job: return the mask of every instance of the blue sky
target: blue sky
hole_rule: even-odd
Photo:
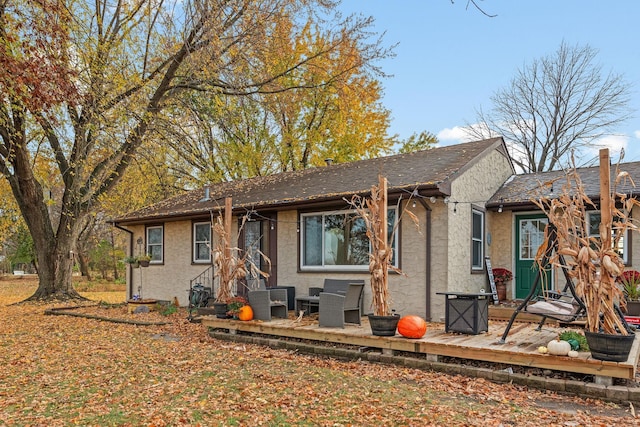
[[[390,133],[405,138],[415,132],[428,131],[438,135],[442,146],[460,142],[459,127],[474,121],[478,107],[489,110],[491,106],[490,97],[495,91],[508,85],[511,78],[534,59],[554,53],[564,39],[569,45],[588,45],[598,50],[596,63],[602,66],[603,73],[613,72],[622,75],[631,86],[631,105],[633,118],[615,130],[617,135],[606,140],[615,161],[621,147],[625,147],[625,161],[640,161],[640,26],[640,0],[603,1],[597,0],[478,0],[484,10],[497,16],[490,19],[467,4],[465,0],[410,0],[343,0],[340,10],[346,14],[356,13],[375,18],[374,30],[379,33],[385,32],[385,45],[397,43],[396,56],[380,62],[382,69],[393,76],[382,81],[385,93],[382,103],[391,111],[392,119]],[[592,156],[597,159],[597,149]]]

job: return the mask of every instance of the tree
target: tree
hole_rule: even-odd
[[[322,165],[327,157],[342,162],[378,156],[389,151],[392,141],[386,137],[390,113],[380,105],[381,91],[379,83],[366,73],[361,52],[355,42],[345,44],[337,51],[317,62],[315,67],[299,68],[288,76],[304,86],[315,86],[319,82],[326,82],[318,90],[295,89],[286,91],[287,79],[274,86],[272,92],[231,99],[196,93],[187,94],[181,99],[180,112],[182,121],[171,120],[159,130],[171,148],[169,155],[173,157],[168,163],[174,174],[199,183],[229,181]],[[276,30],[278,42],[270,44],[268,53],[255,58],[254,62],[271,74],[291,63],[299,62],[306,56],[328,44],[327,36],[307,26],[297,35],[291,22],[282,20]]]
[[[570,46],[563,42],[555,53],[534,61],[516,74],[509,86],[496,92],[491,98],[493,105],[492,110],[486,114],[480,109],[476,125],[468,125],[466,129],[471,136],[481,138],[502,135],[508,143],[515,165],[524,172],[534,172],[552,170],[568,164],[572,150],[579,154],[582,149],[596,145],[597,139],[614,130],[616,126],[629,118],[629,87],[622,76],[612,73],[603,75],[601,66],[594,64],[597,51],[589,46]]]
[[[39,285],[32,299],[80,297],[71,284],[72,251],[87,217],[100,199],[118,183],[155,127],[162,111],[178,111],[180,96],[189,92],[209,93],[220,98],[318,88],[349,71],[349,67],[366,68],[385,53],[378,43],[365,44],[369,20],[347,18],[324,33],[326,42],[309,50],[300,59],[265,69],[262,57],[278,39],[277,25],[282,18],[302,28],[313,23],[320,12],[331,12],[332,1],[252,0],[229,2],[221,0],[196,0],[169,3],[140,0],[136,2],[95,2],[6,0],[0,4],[0,90],[0,171],[7,180],[32,237],[38,265]],[[353,43],[357,44],[360,57],[315,82],[301,81],[296,74],[299,70],[325,66],[327,57]],[[49,181],[61,186],[61,198],[55,198],[57,215],[51,215],[44,189]],[[55,165],[56,176],[43,180],[33,168],[40,160]],[[174,113],[174,121],[183,117]]]
[[[401,141],[401,145],[398,151],[400,153],[408,153],[433,148],[438,142],[437,136],[427,131],[423,131],[419,134],[415,133],[405,140]]]

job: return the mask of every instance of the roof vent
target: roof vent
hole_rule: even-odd
[[[210,188],[208,184],[204,189],[204,197],[198,202],[205,202],[210,201]]]
[[[333,159],[332,158],[328,158],[326,159],[325,160],[326,166],[331,166],[333,162]]]

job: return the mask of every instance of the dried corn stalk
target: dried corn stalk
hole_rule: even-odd
[[[388,286],[388,270],[403,274],[399,269],[392,265],[393,250],[387,239],[387,210],[386,179],[381,178],[379,186],[372,186],[370,197],[366,198],[354,195],[349,203],[354,207],[358,216],[365,222],[366,234],[370,242],[369,267],[372,295],[372,304],[374,315],[382,316],[392,314],[391,303]],[[407,214],[418,226],[418,219],[412,212],[405,210],[398,216],[389,241],[393,240],[402,215]]]
[[[615,203],[608,203],[610,216],[601,210],[600,237],[590,236],[587,218],[587,211],[597,209],[596,205],[587,195],[579,175],[574,167],[566,175],[567,181],[557,199],[542,198],[533,201],[547,216],[557,229],[558,251],[550,256],[551,265],[562,268],[558,256],[563,255],[569,268],[568,274],[575,281],[577,294],[582,298],[587,310],[587,330],[594,332],[600,331],[611,334],[628,334],[615,310],[615,304],[625,304],[622,290],[616,283],[615,279],[624,269],[624,264],[619,255],[614,249],[628,230],[637,230],[630,217],[632,207],[639,204],[635,199],[630,199],[624,194],[617,193],[616,188],[625,180],[636,186],[626,172],[620,172],[618,164],[616,177],[611,194],[611,199]],[[546,249],[541,247],[535,260],[540,264]],[[607,209],[604,203],[600,209]],[[604,218],[612,218],[605,222]],[[537,265],[541,269],[545,266]]]
[[[214,267],[214,277],[218,277],[219,281],[218,290],[216,294],[216,302],[227,302],[235,296],[233,292],[237,280],[247,277],[247,273],[251,273],[252,277],[260,277],[268,278],[269,274],[260,270],[255,264],[252,259],[249,252],[242,253],[239,247],[231,247],[228,227],[224,227],[222,215],[216,217],[212,227],[214,233],[217,237],[217,242],[212,252]],[[263,253],[259,251],[260,255],[270,265],[270,260]],[[240,228],[244,225],[245,217]],[[232,215],[229,211],[228,215]]]

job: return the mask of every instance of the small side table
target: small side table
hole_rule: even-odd
[[[476,335],[482,332],[488,332],[488,316],[489,298],[493,293],[473,293],[451,292],[436,293],[439,295],[445,295],[446,300],[445,313],[445,332],[456,332]]]

